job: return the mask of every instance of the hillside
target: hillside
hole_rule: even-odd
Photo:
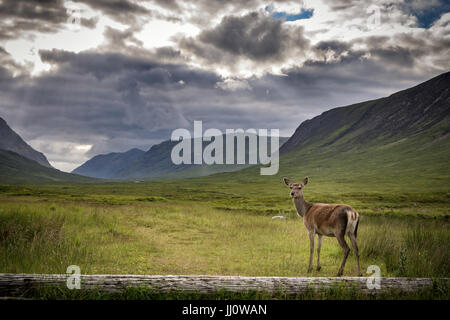
[[[125,152],[121,153],[119,152],[106,154],[102,155],[98,155],[89,160],[82,165],[73,170],[72,173],[78,174],[90,177],[103,178],[111,178],[115,176],[118,172],[126,167],[141,157],[145,152],[139,149],[135,148]]]
[[[63,172],[53,168],[44,166],[36,162],[14,152],[5,150],[0,150],[0,184],[43,184],[66,183],[78,183],[99,182],[99,180],[78,175]]]
[[[436,139],[446,139],[450,130],[449,124],[450,116],[450,71],[409,89],[398,92],[388,97],[330,110],[310,120],[304,121],[297,129],[294,134],[281,149],[281,154],[313,146],[320,149],[329,146],[338,147],[340,151],[348,150],[358,146],[390,143],[404,139],[413,139],[417,135],[425,135],[430,134]]]
[[[23,156],[27,158],[35,161],[42,165],[47,167],[51,167],[51,166],[44,154],[35,150],[24,141],[16,132],[11,129],[4,119],[0,118],[0,149],[12,151]]]

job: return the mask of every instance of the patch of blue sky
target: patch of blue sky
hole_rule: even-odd
[[[312,17],[314,13],[314,9],[306,9],[302,8],[300,12],[296,14],[290,14],[286,12],[272,12],[272,9],[268,6],[266,6],[265,10],[270,13],[273,18],[278,19],[283,19],[286,21],[294,21],[304,19],[308,19]]]
[[[437,21],[444,14],[450,12],[450,1],[446,0],[441,0],[438,5],[430,5],[429,7],[423,8],[419,10],[414,10],[414,6],[410,8],[412,14],[416,16],[418,20],[418,26],[422,28],[430,28],[436,20]],[[406,5],[410,5],[412,2],[412,0],[405,0]]]

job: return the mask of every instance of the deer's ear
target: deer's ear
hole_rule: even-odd
[[[290,186],[291,183],[289,179],[287,178],[283,178],[284,181],[287,186]]]
[[[308,183],[309,179],[308,177],[305,177],[305,180],[304,178],[302,182],[304,186],[305,185]]]

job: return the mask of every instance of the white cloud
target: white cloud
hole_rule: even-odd
[[[216,87],[226,91],[247,90],[252,90],[252,88],[246,80],[228,78],[224,80],[224,81],[216,83]]]
[[[141,40],[144,44],[144,47],[149,49],[154,48],[160,47],[171,46],[175,45],[174,37],[178,35],[189,36],[196,36],[200,31],[200,29],[194,25],[187,23],[182,24],[180,23],[161,20],[150,20],[142,29],[142,30],[135,35],[137,39]]]
[[[35,149],[45,154],[52,166],[62,171],[69,172],[76,168],[80,164],[90,159],[89,155],[87,154],[93,146],[89,144],[81,144],[76,142],[60,141],[54,139],[54,137],[48,137],[42,136],[37,139],[29,141],[29,144]]]

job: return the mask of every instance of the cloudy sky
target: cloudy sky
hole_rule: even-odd
[[[0,0],[0,115],[33,147],[45,153],[52,165],[61,170],[70,171],[96,154],[123,151],[136,147],[148,150],[151,145],[170,138],[172,130],[178,128],[191,128],[194,120],[203,120],[204,128],[278,128],[283,135],[290,135],[301,122],[332,108],[388,95],[450,70],[450,6],[446,0],[372,0],[267,1],[257,0],[159,0],[143,1],[121,0],[39,0]]]

